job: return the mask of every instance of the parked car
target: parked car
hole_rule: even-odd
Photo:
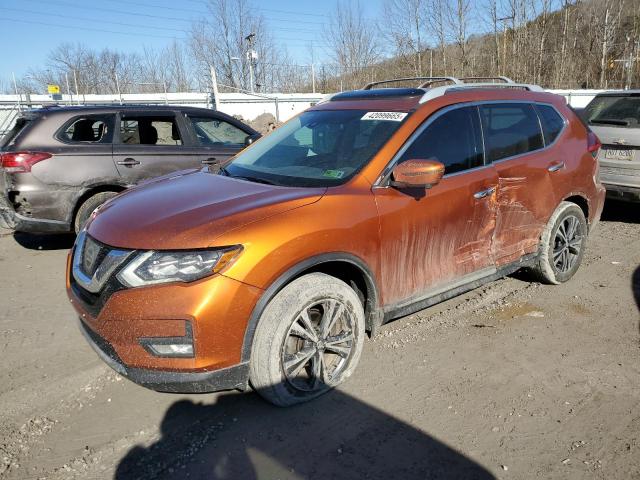
[[[226,161],[260,135],[252,128],[220,112],[192,107],[164,106],[73,106],[44,108],[25,112],[17,120],[12,130],[0,140],[0,218],[7,227],[26,232],[78,232],[93,210],[118,193],[144,180],[177,171]]]
[[[640,90],[610,92],[599,94],[588,104],[584,111],[583,116],[591,129],[595,132],[602,142],[603,146],[599,153],[600,167],[600,178],[606,189],[608,197],[636,202],[640,201]]]
[[[599,142],[559,96],[542,92],[539,87],[512,83],[467,84],[452,78],[448,86],[412,88],[369,88],[338,94],[306,111],[242,152],[216,174],[204,171],[180,174],[131,189],[96,211],[77,240],[68,260],[67,290],[87,340],[107,364],[133,381],[161,392],[205,392],[252,387],[272,403],[283,406],[309,400],[340,384],[354,371],[360,357],[366,330],[373,335],[384,322],[416,311],[527,267],[543,282],[558,284],[569,280],[581,264],[589,232],[600,218],[605,192],[597,180]]]

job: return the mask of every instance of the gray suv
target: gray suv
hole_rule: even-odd
[[[79,231],[93,210],[118,193],[144,180],[185,169],[202,168],[223,163],[261,135],[255,130],[230,116],[208,109],[174,106],[119,106],[52,107],[27,111],[18,118],[14,126],[0,141],[0,225],[18,231],[42,233]]]
[[[631,201],[640,201],[640,90],[631,90],[627,91],[616,91],[599,94],[589,103],[582,113],[583,117],[602,143],[602,147],[599,154],[600,170],[600,179],[606,188],[608,197]]]

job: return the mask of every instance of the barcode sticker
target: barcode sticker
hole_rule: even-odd
[[[367,112],[360,120],[379,120],[394,121],[399,122],[403,120],[408,114],[404,112]]]

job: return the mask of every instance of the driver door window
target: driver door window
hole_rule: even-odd
[[[479,115],[476,107],[466,107],[456,109],[443,114],[431,123],[419,137],[415,139],[401,157],[398,163],[411,159],[426,159],[438,161],[445,165],[445,174],[455,173],[484,165],[484,160]]]

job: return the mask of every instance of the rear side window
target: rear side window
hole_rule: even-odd
[[[483,151],[477,107],[464,107],[452,110],[443,114],[435,120],[421,133],[401,156],[399,163],[412,159],[422,159],[439,161],[445,165],[445,174],[458,172],[483,165]]]
[[[488,160],[492,162],[514,156],[531,152],[543,148],[543,138],[538,118],[531,104],[497,104],[493,105],[484,105],[480,107],[485,144]]]
[[[248,135],[245,131],[223,120],[207,117],[189,117],[195,131],[196,136],[200,145],[209,145],[232,146],[244,145],[245,140]]]
[[[136,145],[178,146],[184,144],[176,121],[175,116],[127,116],[121,119],[120,132],[120,140],[121,144]]]
[[[114,115],[102,115],[100,116],[89,116],[77,117],[65,125],[57,137],[66,143],[112,143],[113,135]]]
[[[561,132],[564,126],[564,120],[554,108],[548,105],[535,105],[541,121],[544,135],[545,145],[549,145],[555,141],[555,140]]]
[[[32,119],[23,117],[18,117],[15,121],[11,127],[4,135],[0,137],[0,149],[7,147],[12,146],[20,133],[28,126]]]

